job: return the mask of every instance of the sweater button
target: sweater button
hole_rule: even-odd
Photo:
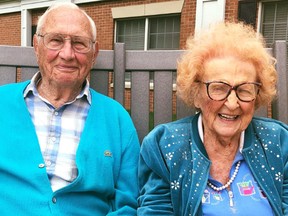
[[[55,204],[57,201],[56,197],[53,197],[52,200],[53,203]]]
[[[37,166],[40,168],[44,168],[45,166],[45,164],[41,163]]]

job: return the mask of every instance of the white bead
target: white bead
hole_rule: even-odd
[[[211,182],[208,181],[207,183],[209,187],[210,187],[214,190],[216,191],[220,191],[225,189],[229,187],[232,183],[236,177],[238,173],[241,163],[241,161],[238,161],[238,162],[235,168],[234,172],[231,177],[226,184],[220,187],[218,187],[214,186]]]

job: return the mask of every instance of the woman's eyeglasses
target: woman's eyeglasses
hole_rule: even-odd
[[[206,82],[198,81],[206,85],[207,93],[210,99],[217,101],[221,101],[226,99],[230,94],[232,90],[234,90],[238,99],[241,101],[246,102],[250,102],[256,99],[260,89],[261,83],[255,82],[247,82],[239,84],[235,86],[231,86],[230,84],[220,81],[212,81]]]

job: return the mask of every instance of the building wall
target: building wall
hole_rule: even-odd
[[[228,21],[237,21],[238,19],[238,2],[240,1],[236,0],[226,0],[225,13],[225,19]]]
[[[21,43],[21,13],[19,12],[20,13],[1,14],[0,17],[1,22],[0,23],[0,45],[20,45]]]
[[[111,8],[115,7],[119,7],[153,3],[175,1],[173,0],[116,0],[112,1],[108,1],[79,4],[79,6],[87,12],[92,18],[95,22],[97,26],[98,36],[97,40],[98,40],[100,49],[106,49],[110,50],[113,49],[114,35],[114,21],[112,15]],[[21,16],[20,12],[18,13],[4,14],[0,15],[0,44],[5,45],[21,45]],[[181,15],[180,49],[184,48],[187,37],[194,33],[196,12],[196,0],[185,0],[184,3]],[[226,4],[225,20],[236,21],[237,19],[238,0],[228,0]],[[36,26],[38,18],[41,14],[43,14],[46,8],[36,9],[32,10],[32,25]]]

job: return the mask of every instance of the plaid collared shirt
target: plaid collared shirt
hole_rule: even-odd
[[[91,103],[91,97],[89,89],[89,83],[87,79],[85,86],[79,95],[71,102],[66,103],[60,108],[56,109],[45,99],[40,96],[37,90],[36,86],[41,78],[41,76],[39,72],[33,76],[30,84],[27,87],[24,92],[24,97],[33,122],[35,126],[42,154],[45,164],[47,172],[51,185],[53,191],[57,190],[67,185],[77,177],[78,173],[75,160],[77,150],[80,138]]]

